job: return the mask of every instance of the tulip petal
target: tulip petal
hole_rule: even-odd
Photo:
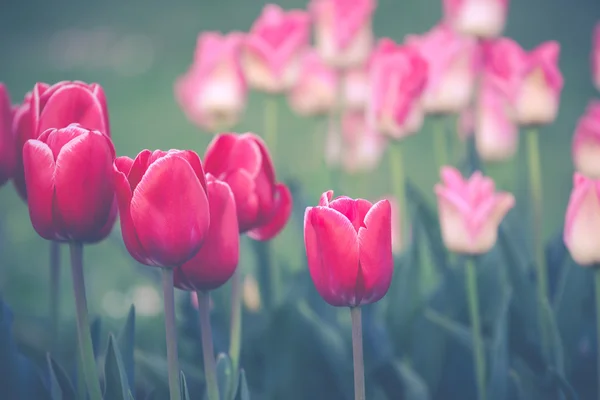
[[[372,208],[372,203],[363,199],[353,199],[345,196],[341,196],[330,203],[330,207],[345,215],[352,224],[355,230],[358,232],[360,227],[364,225],[364,219],[369,210]]]
[[[130,157],[124,156],[122,156],[115,159],[114,164],[117,170],[124,173],[126,177],[127,176],[128,176],[134,161]]]
[[[359,268],[359,246],[358,237],[356,232],[348,219],[340,213],[332,209],[323,207],[307,208],[304,221],[304,233],[306,252],[310,274],[317,290],[326,302],[334,306],[353,306],[358,305],[355,292]]]
[[[320,198],[319,203],[318,205],[322,207],[329,207],[329,203],[332,201],[334,192],[332,191],[334,190],[330,190],[328,191],[323,193]]]
[[[252,228],[258,216],[258,199],[255,193],[255,185],[254,181],[247,171],[243,170],[236,170],[224,179],[229,185],[235,197],[240,233],[243,233]]]
[[[37,233],[44,238],[50,240],[54,240],[59,239],[53,223],[54,189],[55,185],[54,178],[54,173],[56,166],[52,152],[46,144],[37,140],[28,140],[23,147],[23,153],[24,175],[29,197],[28,201],[30,218],[33,226]]]
[[[151,164],[134,191],[130,210],[133,223],[143,248],[150,254],[155,264],[167,267],[176,267],[193,257],[199,250],[208,230],[210,221],[208,199],[199,179],[188,162],[174,154],[169,154]]]
[[[187,150],[183,150],[181,151],[173,151],[173,155],[174,154],[182,158],[187,161],[192,168],[200,182],[205,191],[207,191],[207,184],[204,170],[200,159],[197,153],[193,151]]]
[[[229,156],[238,139],[237,135],[230,133],[225,133],[215,136],[215,137],[208,146],[204,156],[204,163],[205,171],[209,172],[219,179],[229,170]]]
[[[115,193],[111,206],[110,210],[109,215],[104,226],[95,233],[91,234],[86,241],[89,244],[93,244],[101,241],[105,239],[111,233],[116,221],[118,214],[118,201]]]
[[[268,182],[273,183],[275,182],[275,173],[273,163],[267,147],[264,141],[259,136],[249,133],[241,135],[241,138],[251,138],[255,142],[259,149],[261,155],[262,161],[262,170],[265,174]]]
[[[146,172],[150,164],[150,159],[153,154],[150,150],[145,149],[138,154],[126,174],[132,193],[139,183]],[[121,167],[127,166],[121,162],[115,165],[121,172],[125,172]]]
[[[364,226],[359,229],[358,238],[360,245],[359,255],[361,272],[362,272],[363,296],[360,300],[360,304],[367,304],[375,302],[381,299],[390,287],[393,271],[393,261],[391,241],[391,203],[387,200],[382,200],[373,205],[367,214],[364,221]],[[356,292],[360,292],[359,287]]]
[[[279,233],[284,228],[290,217],[293,205],[293,201],[291,193],[286,185],[280,183],[275,186],[276,196],[274,213],[271,219],[264,225],[251,230],[246,233],[251,239],[263,241],[269,240]]]

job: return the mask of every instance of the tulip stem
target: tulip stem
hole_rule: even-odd
[[[473,345],[473,358],[476,376],[477,390],[479,400],[485,400],[486,396],[485,385],[485,357],[482,334],[481,333],[481,326],[479,310],[479,302],[477,286],[477,275],[475,261],[473,257],[468,257],[466,261],[466,272],[465,279],[468,302],[472,335]]]
[[[240,268],[237,268],[232,277],[231,282],[231,313],[230,336],[229,356],[230,356],[234,373],[237,376],[239,368],[239,363],[241,344],[241,324],[242,320],[241,307],[241,273]]]
[[[180,375],[177,349],[177,341],[175,317],[174,291],[173,282],[173,270],[170,268],[162,268],[162,281],[164,301],[165,325],[166,335],[168,370],[168,376],[170,396],[170,400],[180,400],[181,396],[180,390],[179,373]]]
[[[401,231],[402,244],[408,244],[409,240],[408,233],[409,226],[408,221],[408,216],[406,204],[405,185],[405,170],[402,150],[402,143],[394,140],[390,144],[390,154],[388,155],[390,167],[391,186],[399,208],[399,215],[395,218],[399,218]]]
[[[77,319],[77,327],[80,355],[82,362],[83,372],[88,392],[91,400],[102,400],[102,395],[96,367],[88,315],[83,268],[83,245],[80,243],[72,242],[70,245],[70,252],[74,293]]]
[[[56,345],[57,340],[60,315],[60,274],[61,270],[60,261],[60,250],[59,243],[55,241],[50,241],[50,252],[49,256],[50,270],[50,305],[51,342],[52,346]]]
[[[212,335],[209,312],[210,302],[210,292],[197,291],[198,301],[203,354],[205,377],[207,389],[208,400],[220,400],[218,382],[217,384],[216,368]]]
[[[446,120],[444,116],[436,116],[433,121],[434,125],[434,149],[435,159],[437,163],[438,169],[448,164],[448,139],[447,137],[448,133],[445,126]]]
[[[277,102],[278,98],[273,95],[268,95],[265,100],[264,109],[264,135],[265,141],[274,160],[275,165],[276,155],[277,140],[278,120],[278,106]]]
[[[365,400],[365,379],[364,372],[363,349],[362,321],[361,316],[361,308],[359,306],[350,308],[351,313],[352,329],[353,356],[354,370],[354,382],[355,400]]]
[[[595,291],[596,313],[596,322],[597,346],[597,379],[598,391],[597,396],[600,400],[600,266],[597,266],[594,271],[595,277]]]

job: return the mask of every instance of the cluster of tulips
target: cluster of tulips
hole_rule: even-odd
[[[402,162],[402,139],[420,131],[425,117],[431,114],[442,127],[436,131],[434,150],[441,169],[441,183],[436,186],[442,238],[448,250],[467,256],[467,287],[474,345],[475,378],[479,399],[485,399],[485,361],[477,296],[475,256],[487,253],[495,245],[499,223],[516,202],[512,194],[496,191],[493,180],[476,172],[466,180],[449,160],[446,116],[459,116],[458,132],[464,137],[473,134],[477,152],[483,161],[505,161],[516,154],[520,128],[528,128],[528,149],[537,261],[543,258],[541,237],[541,175],[538,145],[538,128],[556,119],[563,79],[558,67],[559,44],[549,41],[528,52],[510,38],[502,37],[509,0],[443,0],[444,19],[424,35],[411,35],[399,44],[386,37],[376,41],[371,27],[376,0],[311,0],[308,10],[285,11],[275,4],[267,5],[248,33],[201,33],[191,68],[175,84],[176,97],[189,120],[215,135],[202,160],[193,150],[142,150],[135,158],[117,157],[112,141],[107,102],[102,86],[80,82],[37,83],[20,104],[13,107],[4,84],[0,86],[0,184],[12,180],[20,196],[26,201],[34,230],[55,247],[64,242],[70,245],[80,351],[89,399],[102,399],[90,338],[83,270],[83,246],[106,239],[119,215],[122,237],[128,251],[137,262],[162,269],[171,400],[181,399],[175,323],[174,287],[196,293],[201,323],[208,399],[221,400],[217,383],[209,317],[209,293],[233,277],[230,355],[237,376],[240,350],[240,279],[237,270],[241,233],[257,241],[269,241],[285,227],[293,206],[289,189],[277,180],[270,152],[276,157],[277,95],[286,95],[291,109],[301,116],[328,116],[326,159],[333,167],[340,166],[349,172],[376,167],[383,152],[389,148],[394,199],[375,202],[343,196],[334,198],[331,190],[322,194],[317,206],[305,210],[304,239],[310,275],[318,292],[329,305],[351,308],[356,399],[365,399],[360,306],[380,301],[391,285],[394,263],[391,249],[410,236],[405,204],[405,168]],[[592,102],[578,125],[573,144],[573,158],[577,171],[566,217],[565,242],[575,260],[582,265],[600,264],[600,163],[600,102]],[[248,87],[267,93],[265,140],[254,134],[218,133],[232,130],[243,115]],[[596,30],[593,57],[594,81],[600,89],[600,25]],[[543,261],[536,264],[539,299],[547,297],[547,278]],[[315,40],[311,48],[310,26],[314,26]]]

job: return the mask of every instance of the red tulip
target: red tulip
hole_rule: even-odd
[[[171,150],[167,152],[159,150],[152,152],[143,149],[133,161],[127,157],[120,157],[115,160],[114,167],[115,182],[120,214],[121,228],[124,242],[132,257],[143,264],[164,267],[177,267],[189,260],[198,252],[208,232],[210,219],[205,176],[201,161],[197,154],[191,151]]]
[[[110,137],[110,132],[106,99],[102,87],[96,83],[88,84],[77,81],[62,81],[51,86],[45,83],[37,83],[32,92],[27,93],[22,104],[18,106],[14,117],[13,128],[17,150],[17,160],[14,181],[17,190],[23,199],[27,198],[21,154],[24,143],[30,139],[35,139],[47,129],[52,128],[60,129],[66,127],[72,123],[78,123],[87,129],[100,131]]]
[[[114,222],[111,210],[115,194],[112,171],[112,166],[115,155],[114,147],[109,137],[100,132],[86,129],[77,124],[72,124],[65,128],[47,130],[37,139],[29,139],[23,147],[23,157],[25,180],[29,195],[28,203],[31,220],[34,228],[40,236],[48,240],[67,241],[75,241],[89,243],[99,241],[108,235]]]
[[[174,271],[174,285],[180,289],[189,290],[213,290],[224,284],[234,273],[239,260],[239,232],[234,195],[226,183],[215,179],[212,175],[207,174],[207,188],[210,212],[210,226],[201,250],[190,260]]]
[[[4,184],[13,176],[15,167],[16,159],[14,140],[11,128],[13,115],[13,111],[11,107],[11,102],[9,94],[4,84],[0,83],[0,185]]]
[[[246,233],[252,238],[258,240],[269,240],[281,231],[287,222],[291,213],[292,199],[288,188],[284,184],[276,182],[274,167],[265,144],[258,136],[250,133],[239,135],[231,133],[217,135],[209,145],[205,155],[205,165],[206,171],[221,180],[229,184],[235,197],[240,233]]]
[[[391,282],[393,271],[391,220],[391,206],[389,200],[383,200],[373,204],[366,200],[341,196],[332,201],[333,191],[328,191],[322,195],[318,206],[307,208],[304,220],[304,238],[310,274],[317,290],[326,302],[334,306],[346,306],[353,307],[378,301],[387,293]]]

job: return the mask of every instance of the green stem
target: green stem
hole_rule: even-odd
[[[405,169],[402,150],[402,143],[399,141],[392,140],[389,145],[390,153],[388,156],[390,167],[391,186],[399,208],[399,215],[396,217],[400,219],[401,235],[401,239],[404,248],[408,244],[409,238],[409,229],[408,216],[406,204],[405,185]]]
[[[197,291],[198,300],[200,323],[205,376],[207,388],[208,400],[220,400],[218,382],[217,384],[216,368],[212,335],[209,312],[210,300],[210,296],[209,292]]]
[[[170,396],[170,400],[180,400],[181,397],[179,375],[180,373],[179,366],[177,348],[177,341],[175,317],[174,291],[173,282],[173,270],[170,268],[162,268],[162,281],[164,301],[165,322],[168,366],[168,376]]]
[[[257,266],[258,272],[260,276],[259,281],[264,283],[266,287],[261,290],[264,302],[264,306],[267,311],[271,311],[277,306],[280,296],[281,272],[274,260],[271,253],[272,249],[269,241],[254,241],[253,245],[257,259],[262,265]]]
[[[230,337],[229,355],[231,359],[234,374],[238,375],[241,344],[241,322],[242,317],[241,310],[241,273],[240,268],[237,268],[231,280],[231,314]]]
[[[600,268],[597,266],[594,272],[595,276],[595,286],[596,318],[596,322],[597,346],[597,369],[598,399],[600,399]]]
[[[84,376],[88,392],[91,400],[102,400],[102,394],[98,377],[92,343],[90,327],[88,317],[87,303],[83,270],[83,244],[74,242],[70,244],[70,252],[74,293],[77,319],[77,328],[80,354],[82,359]]]
[[[274,163],[277,151],[278,110],[277,97],[270,94],[265,100],[264,111],[264,135],[265,141],[268,147]]]
[[[57,343],[60,314],[60,268],[61,270],[60,261],[60,250],[59,243],[55,241],[50,241],[50,253],[49,257],[50,265],[50,305],[51,331],[51,342],[53,346]]]
[[[351,307],[352,335],[353,353],[354,375],[354,382],[355,400],[365,400],[365,379],[364,372],[363,349],[362,320],[361,322],[361,307]]]
[[[435,158],[438,168],[440,168],[448,164],[448,155],[449,151],[448,146],[448,133],[445,128],[445,124],[446,120],[444,116],[436,116],[434,119],[434,150]]]
[[[485,385],[485,357],[483,340],[481,332],[481,327],[479,309],[479,302],[477,286],[477,275],[475,261],[471,256],[466,260],[466,286],[471,326],[473,342],[473,359],[475,367],[478,399],[485,400],[486,396]]]

